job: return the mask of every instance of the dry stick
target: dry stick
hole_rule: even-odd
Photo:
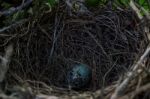
[[[133,96],[131,97],[134,97],[131,99],[134,99],[135,96],[140,93],[142,92],[146,92],[146,91],[150,90],[150,83],[147,84],[141,87],[137,90],[131,93]]]
[[[28,19],[25,19],[18,21],[15,23],[5,27],[1,28],[0,29],[0,33],[1,33],[14,27],[24,23],[28,21]]]
[[[139,94],[143,92],[148,92],[150,89],[150,83],[149,83],[145,85],[144,85],[139,88],[137,89],[139,90],[133,91],[127,94],[120,98],[120,99],[129,99],[129,96],[131,96],[131,98],[130,99],[135,99],[135,97]],[[128,98],[126,98],[126,97],[127,97]]]
[[[148,47],[144,53],[140,58],[139,60],[135,65],[132,71],[130,72],[129,73],[128,77],[116,88],[115,92],[111,97],[111,99],[116,99],[124,93],[126,88],[127,88],[128,85],[130,81],[134,78],[136,74],[136,70],[138,69],[145,59],[150,52],[150,46],[148,46]],[[140,13],[140,11],[135,5],[133,1],[134,0],[131,0],[130,3],[131,8],[135,11],[141,21],[143,18],[143,17]],[[148,18],[148,15],[147,16]]]
[[[150,13],[142,7],[141,8],[141,9],[144,13],[147,19],[150,20]]]
[[[144,18],[141,14],[140,11],[135,5],[133,1],[133,0],[130,1],[130,6],[133,10],[134,11],[135,11],[139,19],[142,20]],[[150,13],[147,11],[142,7],[140,7],[141,11],[143,11],[145,15],[149,22],[150,18]],[[145,26],[145,31],[147,34],[147,36],[150,42],[150,30],[148,26]]]
[[[136,6],[133,1],[134,0],[131,0],[129,4],[131,8],[135,11],[139,19],[142,20],[143,18],[143,17],[140,12],[140,11]]]
[[[0,17],[3,16],[8,16],[13,14],[18,11],[23,9],[23,8],[27,7],[31,4],[33,0],[27,0],[25,3],[23,0],[23,2],[20,6],[16,7],[11,7],[10,9],[2,11],[0,11]],[[23,20],[22,20],[10,25],[2,28],[1,27],[0,32],[2,32],[11,28],[19,24],[24,23],[25,20],[25,22],[28,20],[25,19]]]
[[[150,52],[150,46],[148,46],[148,47],[137,63],[135,65],[132,71],[130,72],[129,73],[128,77],[118,86],[120,87],[117,87],[115,92],[111,97],[111,99],[117,99],[117,97],[121,96],[125,91],[125,90],[127,87],[130,81],[134,78],[136,74],[136,70],[138,69],[145,59]],[[144,19],[142,18],[144,17],[140,14],[140,10],[136,7],[133,1],[133,0],[130,1],[130,6],[136,13],[140,20]],[[144,11],[146,15],[147,19],[150,19],[150,17],[148,13],[146,13],[145,9]],[[149,35],[148,31],[144,31],[147,32],[147,37]],[[144,28],[149,28],[147,27],[146,27]]]
[[[127,87],[130,81],[131,80],[133,80],[131,79],[135,77],[135,72],[140,66],[140,65],[145,59],[150,52],[150,48],[148,45],[148,47],[137,63],[135,65],[132,72],[129,72],[129,76],[118,86],[120,87],[117,87],[115,92],[112,96],[111,99],[115,99],[123,94],[123,93]],[[143,17],[140,13],[140,11],[135,5],[133,1],[134,0],[131,0],[130,3],[131,8],[135,11],[140,20],[144,19],[143,18]]]
[[[6,16],[11,15],[18,11],[23,9],[23,8],[27,7],[31,4],[33,0],[27,0],[27,1],[20,5],[21,6],[15,7],[11,7],[10,9],[2,11],[0,11],[0,16],[3,16],[1,15]]]
[[[137,4],[137,6],[135,5],[135,3],[133,2],[133,0],[131,0],[130,5],[131,8],[137,13],[138,16],[140,16],[139,18],[141,17],[141,18],[143,18],[143,15],[141,15],[140,11],[143,11],[143,13],[144,13],[145,17],[149,20],[150,20],[150,14],[149,11],[146,10],[145,8],[143,8],[143,7]],[[139,9],[141,9],[139,10]],[[138,7],[138,8],[137,7]]]
[[[19,99],[13,96],[9,96],[2,93],[0,93],[0,99]]]
[[[139,60],[135,65],[132,71],[130,72],[129,73],[128,77],[116,88],[115,92],[112,96],[111,99],[116,99],[123,94],[129,83],[135,76],[136,75],[136,71],[141,65],[144,61],[147,56],[149,55],[150,51],[150,46],[148,46],[148,47],[144,53],[140,58]]]
[[[0,56],[1,61],[0,68],[0,83],[4,80],[5,76],[6,73],[9,67],[9,65],[10,59],[12,55],[13,49],[12,45],[9,45],[6,50],[5,55],[4,57]]]
[[[63,25],[62,28],[58,31],[58,29],[59,27],[58,26],[60,25],[61,18],[57,19],[57,18],[55,18],[55,29],[54,28],[53,43],[52,43],[52,47],[50,52],[49,59],[48,63],[50,63],[51,62],[51,59],[54,53],[54,49],[56,45],[56,43],[61,32],[63,31],[64,27]],[[57,33],[58,32],[58,33]]]

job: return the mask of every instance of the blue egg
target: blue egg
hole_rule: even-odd
[[[67,81],[69,86],[73,89],[79,89],[83,88],[88,87],[92,78],[92,71],[90,67],[84,64],[75,64],[69,71],[67,74]]]

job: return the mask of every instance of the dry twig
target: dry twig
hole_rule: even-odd
[[[11,15],[18,11],[23,9],[24,8],[28,6],[32,3],[33,0],[27,0],[27,1],[21,4],[20,6],[16,7],[11,7],[10,9],[2,11],[0,11],[0,16],[3,16],[1,15],[6,16]]]
[[[150,52],[150,46],[148,46],[148,47],[144,53],[140,58],[138,62],[134,65],[134,67],[132,71],[127,74],[129,74],[127,78],[116,88],[115,92],[111,97],[111,99],[116,99],[124,94],[125,91],[130,82],[137,74],[137,72],[136,72],[146,58],[149,54]]]
[[[5,31],[10,29],[19,25],[19,27],[21,23],[22,24],[28,21],[28,19],[25,19],[21,20],[15,23],[8,26],[4,27],[0,29],[0,33],[4,32]]]
[[[0,83],[4,80],[5,76],[6,73],[9,67],[9,65],[8,65],[10,61],[11,55],[12,57],[13,49],[12,45],[9,45],[6,50],[5,55],[4,57],[0,56],[1,61],[2,59],[0,66]]]

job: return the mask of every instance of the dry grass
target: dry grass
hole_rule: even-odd
[[[37,97],[45,97],[42,99],[60,99],[67,99],[65,98],[72,99],[109,99],[115,91],[115,89],[127,76],[126,74],[131,70],[139,59],[143,54],[146,49],[149,42],[147,35],[144,30],[143,22],[140,21],[136,15],[135,12],[130,9],[121,9],[113,10],[107,7],[97,10],[92,10],[92,15],[79,15],[73,14],[73,16],[69,16],[64,4],[61,4],[52,11],[47,13],[43,8],[39,10],[42,12],[39,16],[34,16],[29,18],[28,20],[21,24],[13,26],[13,28],[3,32],[0,35],[1,50],[10,43],[13,43],[14,47],[14,53],[9,67],[10,67],[5,79],[6,83],[6,88],[4,88],[5,92],[9,90],[11,93],[16,93],[23,97],[26,96],[26,97],[30,96],[30,99]],[[77,92],[72,90],[68,90],[64,82],[66,75],[67,70],[75,63],[79,63],[80,62],[91,66],[93,74],[91,85],[87,88],[85,92]],[[120,99],[138,99],[138,97],[146,97],[143,99],[148,99],[149,95],[148,95],[150,87],[149,83],[149,58],[145,58],[141,64],[143,68],[136,70],[138,73],[127,86],[127,90],[125,91]],[[11,88],[11,87],[15,85],[20,85],[23,87],[15,88],[17,87]],[[4,93],[3,98],[7,97]],[[23,99],[21,98],[15,98],[16,99]],[[9,99],[14,99],[13,95],[13,97]],[[10,91],[10,89],[14,89]],[[39,95],[44,94],[46,95]]]

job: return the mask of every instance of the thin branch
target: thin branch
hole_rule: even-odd
[[[139,94],[143,92],[146,92],[150,90],[150,83],[149,83],[145,85],[140,87],[140,88],[137,89],[139,90],[133,91],[119,98],[120,99],[135,99],[135,97]]]
[[[111,97],[111,99],[116,99],[124,94],[125,91],[131,80],[134,79],[134,78],[137,74],[137,72],[136,72],[144,61],[149,54],[150,52],[150,46],[148,46],[148,47],[145,51],[143,55],[141,56],[139,60],[133,67],[134,67],[131,72],[127,73],[129,74],[127,78],[116,88],[115,92]],[[130,1],[130,6],[136,13],[139,19],[142,20],[144,18],[141,14],[140,11],[136,6],[133,1],[133,0]],[[147,19],[149,19],[149,14],[147,14],[147,13],[144,9],[140,9],[146,14]],[[148,32],[147,35],[149,34]]]
[[[130,81],[135,77],[137,69],[139,68],[149,54],[150,52],[150,46],[148,46],[148,47],[144,53],[140,58],[139,60],[134,66],[133,70],[130,72],[129,73],[128,77],[116,88],[115,92],[111,97],[111,99],[116,99],[121,96],[122,96],[122,95],[125,91]]]
[[[150,15],[148,11],[146,10],[141,6],[140,5],[140,9],[144,12],[145,16],[145,17],[141,14],[139,9],[135,4],[133,1],[133,0],[130,1],[130,6],[133,10],[133,12],[134,10],[140,20],[142,20],[144,18],[148,19],[145,21],[144,22],[149,24],[150,19]],[[144,27],[144,31],[147,35],[149,42],[150,40],[150,32],[149,25],[148,25]]]
[[[134,97],[138,94],[143,93],[141,92],[145,92],[149,90],[150,90],[150,83],[147,84],[141,87],[137,90],[131,93],[132,95],[132,99],[134,99]]]
[[[136,6],[133,0],[130,0],[130,3],[129,4],[131,8],[135,11],[139,19],[143,19],[143,17],[140,12],[140,11]]]
[[[21,20],[15,23],[8,26],[4,27],[0,29],[0,33],[10,29],[16,26],[24,23],[28,21],[28,19],[25,19]]]
[[[1,92],[0,97],[2,99],[19,99],[17,98],[12,96],[8,96],[2,93]]]
[[[9,45],[6,50],[5,55],[4,57],[0,56],[1,61],[0,66],[0,83],[4,80],[5,76],[6,73],[9,67],[10,58],[11,58],[13,52],[13,48],[12,45]]]
[[[20,6],[16,7],[12,7],[7,10],[1,11],[0,12],[0,16],[3,16],[1,15],[6,16],[11,15],[18,11],[23,9],[23,8],[27,7],[31,4],[33,0],[27,0],[27,1],[21,4]]]

